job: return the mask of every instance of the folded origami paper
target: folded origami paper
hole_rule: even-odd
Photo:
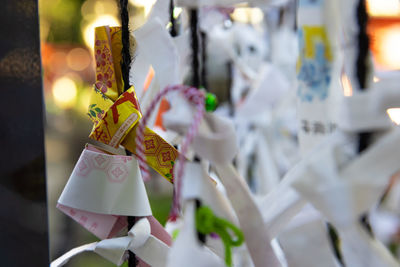
[[[117,148],[120,144],[136,155],[136,146],[135,142],[136,128],[140,122],[141,114],[140,107],[133,87],[122,94],[123,82],[121,76],[120,60],[121,56],[120,44],[121,42],[121,33],[118,27],[107,27],[96,27],[95,34],[96,78],[88,114],[94,124],[90,137],[91,138]],[[177,150],[149,128],[145,129],[144,143],[146,160],[146,163],[172,183],[173,178],[173,166],[178,154]]]
[[[51,263],[49,267],[57,267],[62,266],[68,262],[73,257],[83,252],[92,251],[96,253],[119,266],[126,260],[128,251],[131,251],[145,262],[138,265],[140,266],[164,267],[168,256],[169,248],[165,241],[156,237],[153,230],[154,220],[147,218],[143,218],[136,223],[130,230],[127,236],[103,240],[101,241],[88,244],[73,249]]]
[[[112,155],[106,153],[88,144],[82,153],[58,201],[57,207],[75,220],[91,232],[101,239],[113,237],[121,230],[127,226],[126,216],[149,216],[152,214],[145,187],[139,171],[137,160],[130,156]]]
[[[72,257],[84,251],[93,251],[119,265],[126,259],[126,250],[133,250],[140,259],[138,266],[146,267],[148,262],[155,266],[162,266],[160,262],[164,262],[168,248],[171,244],[171,238],[160,223],[153,217],[145,188],[136,159],[130,156],[114,155],[88,144],[82,153],[60,198],[57,207],[67,215],[71,217],[95,235],[101,239],[106,239],[97,243],[86,245],[72,250],[53,262],[51,266],[62,266]],[[127,216],[146,217],[146,222],[138,225],[149,224],[149,229],[134,225],[134,232],[123,238],[107,239],[114,237],[127,227]],[[137,245],[135,239],[146,236],[144,241]],[[159,250],[161,254],[153,257],[152,253]],[[151,231],[151,237],[147,232]]]

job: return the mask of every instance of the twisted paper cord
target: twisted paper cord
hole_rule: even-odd
[[[130,42],[129,21],[128,4],[128,0],[120,0],[119,5],[120,3],[120,8],[121,26],[122,36],[121,38],[123,46],[122,47],[122,53],[121,72],[123,77],[124,87],[124,91],[128,90],[130,86],[129,81],[129,70],[131,62],[130,47]]]
[[[173,91],[178,91],[182,93],[186,99],[196,106],[196,112],[193,121],[186,134],[178,157],[179,163],[177,174],[177,177],[173,177],[174,187],[173,205],[171,212],[171,218],[175,218],[178,216],[180,208],[179,202],[181,193],[182,181],[184,170],[185,155],[197,132],[205,112],[204,99],[205,97],[204,92],[194,87],[179,85],[175,85],[173,86],[168,86],[163,90],[157,94],[150,104],[139,125],[136,131],[136,138],[135,140],[137,157],[144,181],[148,181],[150,179],[149,170],[145,159],[144,148],[144,131],[149,118],[155,109],[157,104],[164,96]]]
[[[128,5],[128,0],[120,0],[119,3],[121,22],[121,37],[122,45],[121,56],[122,56],[120,64],[121,64],[121,70],[124,86],[123,90],[124,92],[128,90],[130,86],[129,79],[129,72],[131,63],[130,46],[129,18]],[[136,267],[138,260],[133,252],[129,251],[128,266],[131,267]],[[128,225],[128,229],[132,228],[136,221],[136,216],[128,216],[127,219]],[[131,153],[127,150],[125,150],[127,155],[131,155]]]

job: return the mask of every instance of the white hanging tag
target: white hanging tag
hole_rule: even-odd
[[[271,245],[271,239],[265,227],[260,213],[245,182],[237,173],[230,163],[234,156],[237,150],[236,141],[233,126],[226,120],[219,118],[212,114],[206,114],[204,123],[200,128],[199,134],[195,138],[193,144],[194,149],[202,158],[209,159],[216,169],[218,175],[227,192],[227,195],[238,218],[240,226],[244,234],[246,244],[255,266],[282,266],[275,254]]]

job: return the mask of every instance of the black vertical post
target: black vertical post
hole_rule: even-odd
[[[2,40],[0,44],[0,108],[0,144],[1,150],[0,161],[0,250],[1,266],[49,266],[48,230],[44,141],[43,114],[44,110],[42,86],[38,12],[38,4],[37,0],[17,1],[10,1],[2,0],[0,12],[0,32]]]

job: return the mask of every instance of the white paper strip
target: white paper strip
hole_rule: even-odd
[[[67,263],[71,258],[83,252],[92,251],[96,253],[119,266],[126,260],[126,253],[128,249],[134,253],[142,260],[153,267],[165,267],[166,258],[168,254],[169,248],[166,244],[152,235],[151,234],[150,224],[147,218],[143,218],[135,224],[129,232],[128,236],[110,239],[106,239],[101,241],[81,246],[70,251],[65,254],[51,263],[50,267],[60,267]]]
[[[387,109],[392,108],[400,108],[400,92],[398,89],[398,84],[390,84],[384,83],[378,86],[381,88],[374,88],[370,90],[354,92],[353,96],[343,98],[339,116],[338,124],[340,128],[346,131],[358,132],[362,131],[371,130],[387,129],[393,127],[394,123],[390,119],[387,113]]]
[[[232,208],[226,198],[217,188],[210,177],[206,173],[203,166],[199,163],[191,162],[186,162],[185,167],[183,179],[182,200],[184,201],[190,199],[200,199],[203,205],[211,207],[216,216],[224,218],[232,223],[237,224],[237,219],[233,212]]]
[[[271,239],[264,225],[262,217],[252,197],[248,187],[244,180],[240,177],[230,163],[234,156],[237,150],[236,141],[233,126],[226,120],[219,118],[212,114],[207,114],[204,121],[205,123],[201,125],[199,134],[195,138],[193,144],[194,149],[202,158],[210,160],[216,169],[219,177],[226,190],[227,195],[238,218],[240,225],[245,237],[246,244],[255,266],[281,266],[281,265],[275,254],[271,245]]]
[[[375,143],[365,152],[350,162],[346,162],[346,154],[344,150],[347,146],[340,137],[338,133],[332,136],[333,142],[322,148],[312,156],[312,163],[308,167],[308,172],[302,177],[294,182],[293,186],[323,214],[338,230],[343,243],[344,262],[350,266],[398,266],[398,264],[384,247],[377,241],[368,236],[364,229],[360,229],[358,221],[361,215],[373,207],[382,195],[391,177],[399,168],[398,160],[400,156],[400,129],[395,129]]]
[[[286,229],[279,234],[279,242],[285,254],[289,266],[304,267],[318,267],[322,266],[327,267],[339,267],[340,265],[335,258],[331,242],[327,233],[327,225],[316,210],[309,205],[308,205],[296,216],[293,219]]]

